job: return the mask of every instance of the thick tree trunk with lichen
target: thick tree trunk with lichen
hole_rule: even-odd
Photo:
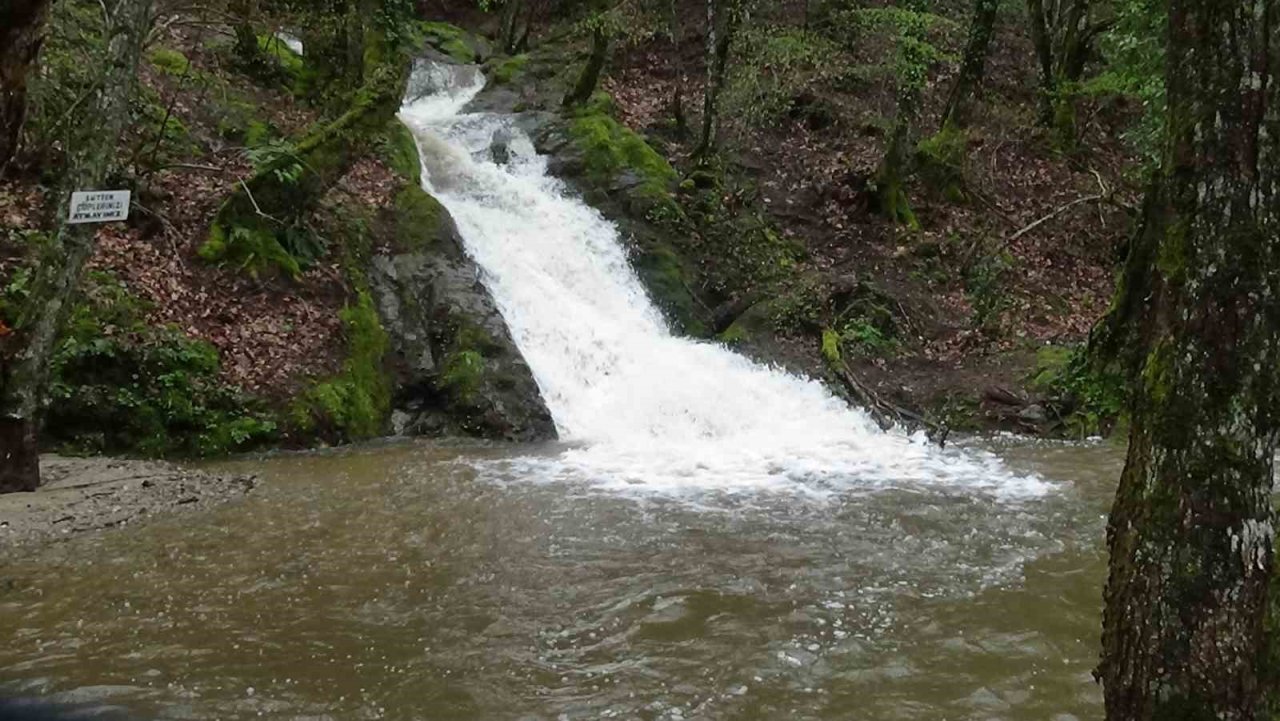
[[[38,258],[31,292],[21,308],[12,333],[0,338],[0,438],[6,444],[0,458],[0,491],[34,490],[39,484],[37,457],[37,429],[58,332],[92,247],[95,225],[70,225],[60,222],[68,216],[71,191],[100,189],[115,160],[116,142],[125,130],[129,117],[129,102],[143,44],[152,20],[150,0],[120,0],[111,8],[107,57],[102,83],[94,95],[86,116],[95,119],[68,143],[67,171],[56,211],[60,224],[54,237]]]
[[[1108,527],[1109,564],[1100,677],[1104,686],[1108,720],[1252,719],[1258,716],[1263,693],[1260,672],[1274,545],[1273,466],[1280,421],[1280,248],[1274,239],[1280,222],[1280,87],[1272,76],[1279,44],[1271,38],[1280,4],[1274,0],[1171,0],[1167,74],[1169,139],[1160,180],[1152,188],[1139,249],[1149,240],[1146,292],[1131,296],[1141,368],[1133,388],[1131,444]]]
[[[4,170],[17,152],[25,122],[27,102],[27,77],[43,43],[47,16],[51,4],[50,0],[0,0],[0,171]]]
[[[949,126],[963,126],[966,122],[968,104],[982,81],[999,6],[999,0],[975,0],[973,17],[971,21],[966,47],[955,82],[952,88],[942,115],[940,126],[945,129]]]

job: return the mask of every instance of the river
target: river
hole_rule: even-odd
[[[512,456],[555,456],[561,449],[414,443],[240,461],[231,467],[260,473],[263,487],[248,499],[194,518],[175,518],[63,544],[4,568],[0,600],[0,692],[115,705],[154,718],[516,719],[1090,719],[1100,717],[1100,694],[1089,675],[1097,655],[1104,518],[1123,454],[1111,447],[1005,441],[990,446],[1013,468],[1063,482],[1047,495],[1023,501],[937,487],[853,490],[822,497],[772,492],[624,495],[586,483],[488,478],[485,469]]]

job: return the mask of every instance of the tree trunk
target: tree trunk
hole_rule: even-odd
[[[957,77],[949,95],[941,120],[941,127],[945,129],[948,125],[963,126],[966,122],[966,113],[969,102],[983,78],[985,66],[999,6],[999,0],[975,0],[974,13],[970,27],[967,45],[962,59]]]
[[[143,43],[152,21],[150,0],[117,0],[106,31],[110,37],[102,82],[84,116],[94,119],[68,143],[67,173],[56,211],[59,226],[53,240],[40,256],[31,292],[19,312],[13,333],[6,337],[0,363],[0,432],[6,441],[17,437],[19,444],[17,453],[9,452],[0,465],[0,490],[17,488],[34,489],[39,483],[38,466],[33,462],[36,452],[36,429],[49,377],[49,366],[60,327],[86,261],[91,252],[95,225],[66,225],[64,219],[68,216],[71,190],[100,189],[115,161],[116,143],[125,130],[129,119],[129,102]]]
[[[1169,136],[1160,181],[1151,191],[1148,211],[1161,217],[1147,233],[1156,233],[1149,288],[1140,301],[1136,333],[1143,361],[1131,399],[1132,423],[1128,456],[1108,526],[1110,573],[1106,589],[1101,677],[1109,720],[1202,719],[1256,719],[1264,690],[1259,677],[1275,536],[1272,502],[1273,466],[1280,426],[1280,245],[1273,240],[1280,217],[1280,86],[1272,76],[1277,0],[1171,0],[1167,67]]]
[[[708,0],[707,7],[708,20],[707,41],[707,77],[704,95],[702,127],[698,144],[693,154],[695,158],[706,159],[714,149],[718,140],[718,103],[725,81],[729,53],[736,24],[733,9],[723,5],[733,0]]]
[[[579,76],[571,93],[564,98],[563,105],[570,106],[585,103],[595,91],[608,56],[609,42],[609,36],[603,27],[596,27],[593,31],[591,52],[587,62]]]
[[[1052,123],[1054,110],[1054,99],[1056,95],[1056,85],[1052,45],[1043,0],[1027,0],[1028,18],[1030,33],[1035,51],[1041,84],[1038,105],[1039,120],[1046,126]]]
[[[26,81],[28,73],[37,56],[45,36],[46,19],[51,5],[51,0],[4,0],[0,7],[0,173],[2,173],[17,152],[26,118]]]
[[[508,54],[513,54],[517,52],[520,34],[519,29],[521,9],[523,4],[521,0],[505,0],[501,22],[501,40],[503,51]]]

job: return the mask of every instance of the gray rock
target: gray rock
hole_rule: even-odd
[[[1038,424],[1045,423],[1048,419],[1047,413],[1044,407],[1039,404],[1031,404],[1022,409],[1018,414],[1018,418],[1023,421],[1030,423]]]
[[[367,269],[370,289],[390,343],[390,364],[394,381],[393,426],[396,433],[407,435],[436,435],[455,434],[524,441],[556,438],[555,426],[534,379],[493,300],[479,278],[480,268],[466,255],[455,223],[442,207],[439,227],[422,231],[430,236],[412,248],[397,248],[374,254]]]

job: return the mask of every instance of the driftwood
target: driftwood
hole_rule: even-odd
[[[923,428],[930,441],[937,443],[940,447],[944,447],[950,431],[948,426],[934,422],[884,399],[859,380],[843,359],[834,360],[828,359],[831,368],[840,380],[855,402],[864,408],[876,423],[884,430],[900,425],[909,430]]]

